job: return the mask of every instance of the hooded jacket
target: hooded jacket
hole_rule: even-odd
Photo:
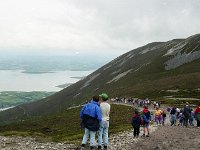
[[[146,108],[144,108],[143,113],[143,119],[145,123],[149,123],[151,119],[151,115],[148,109]]]
[[[133,114],[132,121],[131,123],[133,127],[140,127],[141,123],[141,117],[137,114]]]
[[[82,120],[81,126],[88,129],[89,130],[93,131],[97,131],[99,129],[99,125],[102,120],[102,117],[99,103],[94,101],[91,101],[91,102],[85,105],[82,109],[80,113],[80,117]]]

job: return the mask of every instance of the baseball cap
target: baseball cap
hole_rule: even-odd
[[[103,100],[107,100],[108,99],[108,95],[105,93],[103,93],[98,96],[102,97]]]

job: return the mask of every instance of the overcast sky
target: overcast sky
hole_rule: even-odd
[[[194,34],[200,33],[200,0],[0,0],[0,52],[23,52],[50,53],[61,54],[66,53],[70,54],[95,53],[103,55],[113,55],[117,56],[150,42],[159,41],[165,41],[177,38],[185,38]]]

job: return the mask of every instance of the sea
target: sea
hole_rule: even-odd
[[[72,84],[78,81],[82,78],[88,75],[94,71],[95,70],[83,71],[58,71],[43,73],[24,73],[24,70],[0,70],[0,91],[24,91],[28,92],[33,91],[49,91],[47,92],[59,91],[63,89],[58,87],[57,86],[65,84]]]

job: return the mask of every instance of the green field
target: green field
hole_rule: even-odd
[[[0,92],[0,108],[4,108],[18,105],[31,102],[42,99],[43,98],[47,97],[55,93],[53,92],[40,92],[36,91],[30,92],[25,92],[9,91],[3,91],[5,92]]]

